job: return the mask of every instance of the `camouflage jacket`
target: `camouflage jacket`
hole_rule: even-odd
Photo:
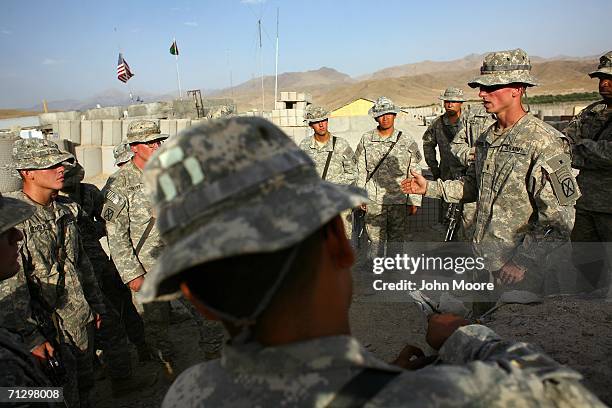
[[[482,133],[495,123],[495,119],[492,114],[488,114],[482,105],[468,105],[464,110],[461,117],[462,123],[462,127],[450,144],[450,151],[459,161],[463,167],[464,173],[470,163],[469,159],[469,153]]]
[[[354,162],[354,153],[347,141],[343,138],[330,135],[329,139],[325,145],[319,147],[313,135],[302,140],[299,147],[306,152],[315,163],[318,174],[322,177],[329,153],[333,152],[330,159],[326,180],[334,183],[348,185],[354,184],[357,174],[356,165]],[[335,139],[335,146],[333,140],[333,139]]]
[[[469,168],[463,180],[436,181],[428,183],[426,195],[430,197],[441,198],[448,202],[478,202],[473,240],[477,254],[486,258],[485,267],[492,272],[498,270],[510,259],[518,265],[528,269],[538,265],[549,251],[553,242],[567,242],[573,225],[573,206],[580,193],[570,167],[569,150],[563,135],[550,126],[530,115],[525,115],[510,129],[500,135],[496,134],[495,126],[489,127],[476,142],[476,160]]]
[[[433,174],[435,179],[442,178],[443,180],[454,179],[462,175],[465,168],[451,152],[450,147],[455,135],[464,127],[460,117],[455,124],[451,124],[445,113],[434,120],[423,135],[423,151],[426,162]],[[437,160],[436,147],[438,147],[440,156],[440,164]]]
[[[583,195],[576,204],[576,208],[599,212],[612,213],[612,109],[606,109],[606,104],[601,101],[590,105],[580,112],[570,123],[563,133],[571,139],[573,144],[572,151],[572,166],[580,170],[577,180]]]
[[[152,269],[163,247],[157,228],[153,227],[145,241],[138,255],[136,255],[136,249],[141,238],[145,232],[150,221],[154,217],[151,204],[144,188],[142,171],[131,161],[121,167],[108,181],[103,190],[104,200],[102,215],[106,221],[107,233],[111,256],[124,283],[127,283],[143,275]]]
[[[408,371],[389,365],[370,354],[355,338],[348,336],[331,336],[273,347],[266,347],[253,343],[238,347],[230,346],[224,349],[222,359],[199,364],[184,371],[171,386],[162,403],[162,408],[211,406],[218,407],[282,407],[326,407],[346,383],[367,367],[399,374],[366,403],[365,407],[436,407],[477,406],[488,407],[529,406],[605,406],[579,383],[580,374],[559,364],[549,357],[528,344],[501,340],[492,330],[480,325],[471,325],[460,328],[445,343],[439,353],[440,363],[415,371]]]
[[[355,154],[358,172],[357,187],[365,188],[370,200],[378,204],[403,204],[420,206],[422,197],[418,195],[406,195],[401,191],[400,183],[410,174],[410,170],[420,173],[422,156],[416,143],[410,135],[396,129],[391,136],[384,138],[380,136],[377,129],[373,129],[362,136],[357,146]],[[372,173],[378,164],[392,146],[393,142],[397,142],[393,148],[366,184],[367,176]]]
[[[0,327],[0,387],[40,387],[51,386],[50,382],[24,344],[20,335]]]
[[[60,193],[67,196],[79,205],[81,209],[78,220],[79,231],[80,231],[84,248],[91,262],[100,257],[107,258],[106,254],[102,248],[99,240],[106,235],[106,230],[105,221],[101,215],[104,198],[101,192],[95,185],[86,183],[79,183],[77,188],[73,190],[64,190]]]
[[[10,195],[36,207],[36,211],[33,216],[16,227],[24,234],[24,242],[21,249],[22,269],[16,276],[5,281],[1,285],[9,282],[14,289],[26,286],[28,281],[35,286],[38,294],[32,293],[32,297],[42,296],[41,304],[52,309],[57,318],[57,323],[62,336],[81,349],[87,348],[87,324],[93,320],[93,312],[102,314],[106,312],[101,292],[91,264],[84,250],[76,221],[80,212],[79,206],[67,197],[58,196],[49,206],[43,206],[32,201],[22,191]],[[15,312],[26,318],[31,315],[25,309]],[[25,305],[16,305],[22,309]]]

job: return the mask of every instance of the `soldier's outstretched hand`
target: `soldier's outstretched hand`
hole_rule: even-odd
[[[401,187],[402,191],[406,194],[417,194],[424,195],[426,191],[427,187],[427,180],[420,174],[411,170],[412,177],[404,179],[401,183]]]

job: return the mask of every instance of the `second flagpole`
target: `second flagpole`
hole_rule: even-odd
[[[174,37],[173,42],[173,44],[176,50],[175,57],[176,67],[177,77],[177,81],[179,94],[179,98],[182,99],[182,91],[181,86],[179,69],[178,60],[178,56],[179,52],[178,51],[178,47],[176,43],[176,39]]]

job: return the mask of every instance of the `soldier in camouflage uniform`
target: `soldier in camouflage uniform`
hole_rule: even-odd
[[[73,405],[88,406],[90,390],[93,386],[93,339],[94,317],[98,323],[107,313],[99,287],[91,265],[84,251],[77,223],[80,211],[79,206],[67,197],[57,195],[64,182],[64,166],[70,166],[75,158],[69,153],[60,151],[55,142],[39,139],[23,139],[15,142],[13,149],[14,168],[20,172],[24,183],[23,190],[10,195],[36,207],[34,215],[17,226],[25,236],[24,244],[21,249],[22,269],[15,277],[6,281],[14,288],[26,287],[30,284],[33,300],[51,315],[56,325],[61,356],[69,374],[77,374],[76,384],[69,383],[65,388],[65,394],[70,394],[69,390],[78,390],[78,394],[66,395],[66,399]],[[14,313],[27,318],[32,311],[25,309]],[[15,308],[23,306],[16,302]],[[76,360],[71,362],[71,355]]]
[[[48,379],[31,353],[30,348],[24,341],[23,337],[16,331],[0,327],[0,387],[42,387],[51,385]],[[4,197],[0,193],[0,281],[10,278],[20,270],[19,259],[19,242],[23,239],[23,235],[15,226],[30,217],[34,212],[34,207],[15,199]],[[0,321],[0,326],[4,325],[5,321]],[[52,354],[54,350],[50,348]]]
[[[350,335],[351,267],[355,259],[338,214],[367,200],[365,191],[351,186],[342,186],[321,180],[312,161],[274,125],[260,118],[243,117],[193,127],[165,144],[147,166],[144,177],[153,194],[162,237],[167,244],[154,270],[146,278],[142,292],[147,301],[165,297],[182,290],[202,312],[220,316],[232,335],[232,344],[226,347],[220,360],[197,364],[182,373],[167,392],[162,407],[249,407],[416,406],[604,406],[579,383],[580,375],[527,344],[501,340],[494,332],[482,325],[467,325],[463,319],[449,314],[430,317],[428,339],[432,347],[439,348],[440,363],[412,372],[399,367],[412,365],[404,351],[393,366],[377,359]]]
[[[328,131],[328,122],[329,112],[321,107],[310,105],[307,109],[305,116],[305,121],[312,128],[314,132],[313,136],[306,137],[299,145],[309,156],[315,163],[318,172],[322,179],[327,180],[334,183],[346,185],[354,185],[357,175],[356,165],[354,161],[354,153],[347,141],[343,138],[334,136]],[[341,214],[345,224],[345,229],[348,239],[351,240],[352,234],[352,208]]]
[[[123,142],[113,148],[113,155],[115,160],[114,164],[118,167],[122,167],[125,164],[131,160],[134,154],[130,149],[130,147],[128,143]]]
[[[445,113],[441,115],[433,121],[423,135],[423,151],[425,160],[431,171],[435,180],[440,178],[443,180],[455,179],[462,175],[464,167],[450,151],[451,143],[457,133],[463,128],[462,113],[462,105],[465,100],[462,89],[450,87],[438,98],[444,102]],[[437,160],[436,146],[438,147],[440,156],[440,164]]]
[[[400,183],[412,170],[420,173],[422,156],[416,143],[410,135],[394,128],[395,117],[401,110],[387,97],[380,97],[368,112],[377,121],[378,127],[363,134],[358,144],[355,153],[358,171],[357,186],[367,190],[370,201],[362,208],[365,212],[365,223],[368,237],[371,242],[370,258],[382,256],[392,256],[401,249],[402,243],[409,240],[407,217],[416,213],[417,207],[421,206],[421,195],[407,195],[400,190]]]
[[[612,241],[612,175],[609,171],[612,167],[612,50],[601,57],[597,69],[588,75],[599,80],[599,92],[603,99],[588,106],[573,119],[563,133],[572,140],[572,166],[580,170],[577,180],[583,195],[576,203],[576,218],[571,237],[572,242],[588,242],[592,244],[577,244],[574,253],[574,260],[580,272],[578,288],[584,290],[606,290],[610,283],[609,264],[601,257],[607,253],[610,258],[610,248],[597,242],[606,242],[608,247]]]
[[[485,58],[479,76],[467,84],[472,88],[480,87],[479,94],[488,113],[495,113],[498,121],[483,133],[476,142],[476,157],[463,180],[429,182],[417,174],[401,183],[404,191],[443,199],[448,202],[471,202],[477,200],[477,209],[475,229],[472,239],[476,255],[485,257],[485,268],[505,285],[519,284],[520,288],[534,292],[541,292],[543,261],[552,248],[568,241],[573,222],[573,206],[580,193],[570,167],[569,147],[566,139],[561,133],[525,111],[521,102],[526,87],[538,84],[531,75],[529,58],[522,49],[489,53]]]
[[[109,245],[112,259],[116,266],[123,281],[134,292],[138,292],[145,279],[145,274],[153,268],[164,245],[155,226],[155,215],[142,183],[142,168],[168,135],[162,134],[156,122],[149,120],[139,120],[131,123],[127,133],[127,142],[134,155],[130,161],[126,163],[108,180],[103,192],[105,199],[102,215],[106,221]],[[146,335],[167,358],[172,354],[168,333],[170,306],[169,302],[143,305]],[[223,342],[223,331],[218,322],[203,321],[199,317],[196,321],[199,327],[202,345],[208,358],[213,358],[218,354]]]
[[[107,312],[96,332],[96,341],[104,352],[104,360],[107,364],[113,395],[117,397],[150,385],[154,382],[155,376],[133,378],[131,361],[126,332],[139,350],[146,349],[143,321],[133,305],[130,291],[122,282],[115,267],[104,251],[99,240],[106,235],[105,223],[101,216],[103,197],[99,189],[94,185],[82,182],[85,173],[81,164],[77,163],[65,171],[64,186],[60,192],[81,206],[77,221],[85,252],[89,259],[101,290]]]

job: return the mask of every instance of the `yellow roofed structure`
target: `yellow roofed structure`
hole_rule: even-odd
[[[359,98],[340,107],[330,112],[330,117],[349,116],[361,116],[368,115],[368,110],[374,105],[374,101],[364,98]]]

